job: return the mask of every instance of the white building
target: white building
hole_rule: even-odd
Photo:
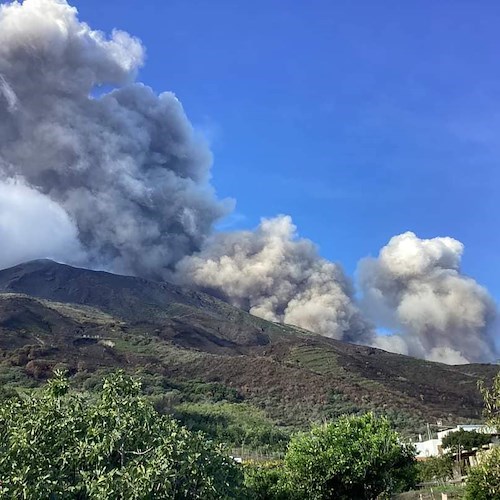
[[[414,443],[417,451],[417,459],[423,459],[431,457],[435,457],[443,455],[442,441],[448,434],[462,430],[470,432],[474,431],[487,434],[495,435],[492,441],[495,445],[499,443],[497,429],[485,425],[475,424],[460,424],[453,428],[437,432],[437,439],[431,439]]]
[[[443,454],[441,446],[443,441],[440,439],[431,439],[429,440],[415,443],[416,448],[417,452],[417,458],[422,458],[420,459],[432,457],[439,456]]]

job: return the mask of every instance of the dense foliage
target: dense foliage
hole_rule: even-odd
[[[472,450],[472,448],[480,448],[484,445],[490,443],[492,437],[488,434],[481,433],[474,431],[466,431],[462,429],[457,431],[451,432],[442,439],[442,446],[447,452],[456,453],[460,450]]]
[[[483,454],[480,464],[470,470],[466,485],[466,499],[471,500],[500,500],[500,448],[495,448]]]
[[[480,463],[469,471],[466,487],[466,498],[472,500],[500,500],[500,448],[495,448],[480,455]],[[496,376],[490,389],[480,382],[479,387],[483,397],[485,406],[484,413],[488,423],[492,428],[500,429],[500,371]]]
[[[58,372],[41,393],[4,400],[0,405],[0,497],[33,499],[52,498],[104,499],[115,498],[139,499],[170,498],[185,499],[235,498],[242,484],[241,470],[221,450],[199,434],[192,433],[169,418],[158,414],[150,403],[140,395],[140,385],[138,381],[119,372],[106,378],[101,389],[92,397],[68,391],[68,381]]]
[[[200,403],[186,403],[177,406],[174,413],[176,418],[180,421],[189,429],[195,431],[201,431],[218,442],[228,443],[233,446],[266,453],[285,450],[290,438],[289,434],[276,426],[273,422],[266,418],[263,412],[250,405],[243,403],[236,404],[230,403],[218,403],[214,404]]]
[[[287,487],[284,473],[283,462],[279,460],[256,462],[246,462],[244,465],[245,485],[248,497],[253,500],[289,500],[293,498],[298,498],[298,496],[293,494]]]
[[[498,431],[500,428],[500,371],[494,379],[491,387],[489,388],[480,382],[479,386],[484,402],[484,414],[489,425],[496,428]]]
[[[273,464],[267,467],[254,466],[246,475],[247,486],[255,488],[255,498],[281,499],[286,498],[318,500],[331,499],[373,499],[381,495],[405,489],[413,485],[415,480],[414,449],[400,442],[398,436],[391,428],[387,419],[377,417],[370,413],[362,416],[345,416],[333,422],[313,427],[309,433],[299,434],[292,438],[281,469]],[[266,493],[266,485],[270,486]]]
[[[416,465],[419,482],[444,481],[451,479],[453,476],[453,472],[454,460],[449,454],[437,457],[430,457],[423,461],[417,463]]]

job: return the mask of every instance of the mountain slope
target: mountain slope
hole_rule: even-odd
[[[246,400],[262,408],[277,422],[283,425],[302,426],[312,420],[368,409],[383,411],[402,421],[401,427],[409,429],[427,420],[453,421],[480,418],[481,402],[476,386],[479,378],[491,379],[499,367],[488,365],[449,366],[415,359],[368,347],[349,344],[319,336],[298,328],[266,322],[208,295],[170,284],[75,268],[48,261],[34,261],[0,272],[0,353],[3,369],[10,367],[37,379],[45,378],[54,366],[64,363],[71,373],[89,373],[118,366],[160,375],[173,380],[197,380],[220,383],[236,390]]]

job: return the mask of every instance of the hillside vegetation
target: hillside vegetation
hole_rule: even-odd
[[[387,416],[398,429],[409,435],[419,432],[427,422],[454,423],[481,419],[482,400],[476,386],[479,379],[491,380],[497,371],[494,365],[451,366],[419,360],[368,347],[349,344],[319,336],[295,327],[271,323],[250,315],[211,296],[169,284],[75,268],[48,261],[35,261],[0,272],[0,382],[4,392],[16,387],[35,387],[48,378],[55,368],[67,369],[73,385],[87,389],[96,385],[104,373],[119,367],[142,376],[145,391],[160,411],[176,414],[193,428],[208,431],[224,439],[221,429],[231,433],[235,445],[250,442],[257,446],[268,438],[279,450],[288,431],[343,414],[361,414],[371,410]],[[258,416],[265,439],[250,437],[245,419],[251,415]]]

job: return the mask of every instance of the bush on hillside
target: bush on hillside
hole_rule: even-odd
[[[203,403],[184,403],[176,407],[174,414],[177,419],[190,430],[201,431],[216,441],[236,447],[243,447],[263,452],[284,451],[289,441],[290,436],[286,431],[275,426],[273,422],[267,418],[262,411],[248,404],[242,403],[219,403],[215,404]]]

